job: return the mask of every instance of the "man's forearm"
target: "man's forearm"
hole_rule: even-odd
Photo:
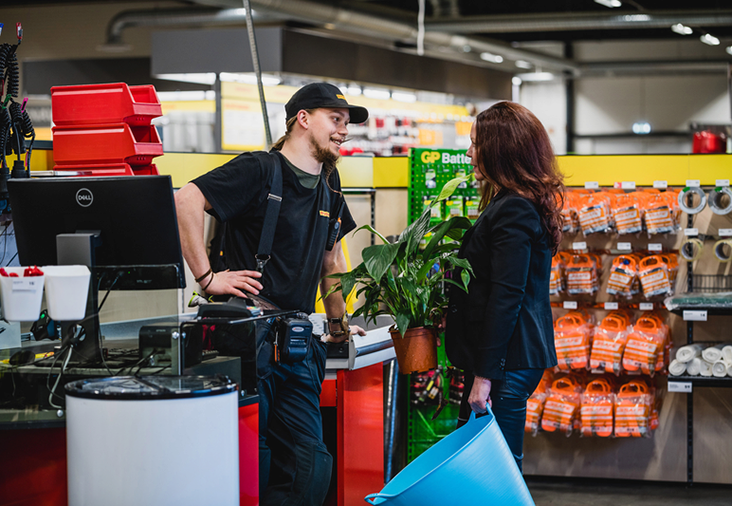
[[[176,209],[182,253],[193,274],[197,278],[203,275],[209,270],[210,266],[205,247],[204,238],[204,211],[206,204],[206,199],[196,186],[190,183],[177,191],[175,197]]]
[[[339,243],[337,243],[331,252],[326,252],[326,254],[321,272],[321,276],[339,273],[348,271],[344,255]],[[346,311],[346,304],[340,291],[332,294],[323,300],[325,311],[328,318],[340,318]],[[320,285],[320,291],[323,296],[339,281],[336,279],[324,277]]]

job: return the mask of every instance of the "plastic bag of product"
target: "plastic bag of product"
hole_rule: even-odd
[[[644,200],[644,217],[647,231],[649,235],[668,233],[676,231],[676,223],[674,218],[672,205],[669,201],[669,197],[665,194],[659,193],[652,193]]]
[[[593,372],[607,372],[619,375],[622,369],[622,359],[629,331],[629,322],[617,315],[608,314],[596,328],[594,334],[590,359],[590,366]]]
[[[670,286],[670,292],[673,293],[675,289],[675,284],[677,277],[679,268],[678,255],[670,253],[663,253],[658,255],[661,259],[666,265],[668,270],[669,276]]]
[[[662,322],[659,323],[658,319],[645,316],[640,317],[632,329],[627,339],[622,361],[623,368],[630,373],[640,373],[652,376],[655,374],[660,351],[662,351],[666,343],[666,331]]]
[[[630,298],[633,296],[633,286],[638,274],[638,263],[636,257],[632,255],[620,255],[613,260],[611,265],[606,292],[609,294],[621,297]]]
[[[596,293],[599,287],[599,282],[597,274],[597,267],[595,259],[585,254],[573,255],[567,263],[565,267],[567,292],[572,295],[585,294],[592,294]]]
[[[556,295],[564,291],[564,263],[562,257],[558,254],[552,258],[552,261],[550,273],[549,290],[550,295]]]
[[[600,437],[608,437],[612,436],[614,427],[613,420],[615,397],[611,383],[606,378],[599,378],[590,382],[581,396],[580,418],[581,424],[580,428],[582,436],[587,437],[597,436]]]
[[[611,211],[617,233],[621,235],[638,233],[642,231],[642,219],[639,199],[636,192],[613,195],[611,199]]]
[[[564,196],[564,203],[561,212],[563,220],[563,232],[567,234],[575,234],[580,230],[577,212],[577,202],[578,194],[573,191],[567,191]]]
[[[643,295],[647,298],[663,295],[667,295],[671,293],[671,281],[668,266],[661,255],[651,255],[642,259],[639,264],[638,275],[643,292]]]
[[[542,430],[549,432],[561,431],[570,436],[574,427],[575,420],[578,415],[581,399],[580,400],[582,388],[571,376],[566,376],[555,380],[549,390],[544,406],[541,422],[541,426]]]
[[[557,319],[554,326],[554,332],[555,346],[558,362],[558,369],[565,371],[587,369],[589,364],[590,341],[592,330],[590,325],[580,312],[572,311]]]
[[[645,437],[650,435],[650,428],[649,417],[651,413],[652,399],[647,383],[642,380],[632,380],[620,387],[615,399],[615,428],[614,435],[617,437]]]
[[[578,214],[580,225],[585,236],[596,233],[606,233],[611,231],[609,200],[608,196],[602,192],[591,194],[581,195],[578,200]]]

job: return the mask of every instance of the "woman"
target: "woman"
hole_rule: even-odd
[[[446,322],[446,352],[452,364],[465,371],[465,388],[457,426],[466,423],[471,410],[478,414],[486,412],[486,402],[490,405],[520,470],[523,456],[522,451],[527,399],[538,384],[544,369],[557,365],[549,293],[551,259],[561,240],[562,221],[560,211],[564,188],[548,135],[539,120],[526,107],[510,102],[500,102],[479,114],[471,130],[471,145],[468,151],[476,178],[482,185],[481,214],[473,226],[465,233],[459,256],[469,260],[475,275],[470,281],[468,294],[461,290],[450,290],[450,305]]]

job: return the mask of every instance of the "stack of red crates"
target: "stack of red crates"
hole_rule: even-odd
[[[54,171],[72,171],[78,175],[98,176],[119,175],[157,175],[158,171],[151,159],[163,154],[163,146],[156,129],[151,123],[152,119],[162,115],[161,106],[153,85],[129,86],[122,83],[51,87],[53,123]]]

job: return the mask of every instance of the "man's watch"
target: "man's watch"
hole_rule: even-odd
[[[341,318],[328,318],[327,320],[329,328],[329,332],[332,337],[338,337],[350,334],[350,328],[348,324],[348,314],[345,312]],[[331,326],[336,326],[334,325],[338,325],[338,330],[333,331]]]

